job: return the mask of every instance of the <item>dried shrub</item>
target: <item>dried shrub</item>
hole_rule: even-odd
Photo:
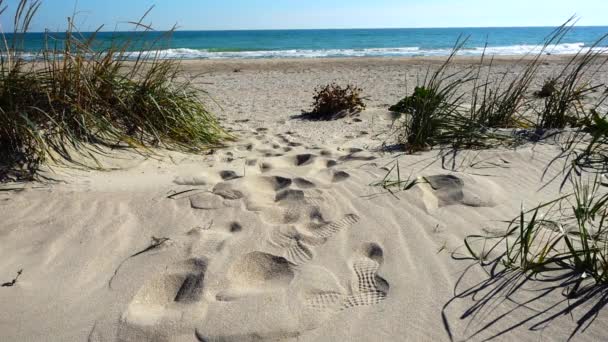
[[[556,90],[557,83],[557,79],[549,79],[545,81],[540,90],[534,92],[534,96],[542,99],[547,98],[552,96]]]
[[[315,88],[314,102],[312,111],[304,114],[309,118],[315,120],[331,120],[340,118],[357,113],[366,108],[363,97],[361,95],[362,89],[353,85],[348,84],[345,88],[335,83],[332,83],[327,85]]]

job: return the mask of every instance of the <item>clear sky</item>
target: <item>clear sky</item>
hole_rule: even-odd
[[[80,29],[85,31],[94,29],[101,24],[105,24],[104,30],[113,31],[118,23],[137,19],[152,5],[156,6],[146,21],[158,29],[166,29],[176,24],[183,30],[270,29],[351,28],[426,27],[476,27],[499,26],[556,26],[575,13],[580,18],[579,25],[608,25],[608,0],[77,0],[43,0],[43,5],[33,24],[33,31],[42,31],[46,28],[53,30],[64,30],[66,18],[73,13],[75,6],[80,13],[77,17]],[[1,23],[4,31],[12,30],[9,10],[3,17]],[[4,0],[5,4],[14,9],[19,0]]]

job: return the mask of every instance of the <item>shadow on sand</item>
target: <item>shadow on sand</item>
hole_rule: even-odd
[[[608,302],[608,286],[596,284],[593,279],[577,272],[568,271],[568,265],[558,265],[534,274],[503,268],[501,261],[502,256],[491,261],[480,263],[476,261],[467,267],[454,286],[453,298],[446,303],[442,310],[442,318],[445,329],[451,341],[466,339],[472,339],[486,341],[499,338],[517,329],[527,329],[531,331],[542,331],[550,328],[552,323],[561,324],[560,331],[566,329],[570,332],[566,340],[571,340],[583,333],[592,325]],[[456,332],[452,326],[465,320],[465,333]],[[479,279],[480,267],[487,273],[486,280],[474,283],[472,279]],[[472,260],[473,259],[453,255],[454,260]]]

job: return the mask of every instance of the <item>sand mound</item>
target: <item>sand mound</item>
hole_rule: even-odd
[[[488,277],[477,267],[462,277],[470,262],[463,259],[462,241],[467,235],[505,228],[499,221],[512,219],[522,204],[531,206],[554,198],[557,185],[540,188],[541,175],[556,149],[549,144],[512,150],[475,152],[481,160],[504,160],[503,167],[486,167],[480,172],[477,163],[454,169],[444,169],[435,151],[398,157],[402,177],[410,174],[417,184],[407,190],[389,192],[374,184],[383,179],[398,155],[379,151],[382,141],[373,135],[391,125],[390,114],[380,102],[354,120],[324,123],[288,119],[293,109],[283,107],[276,98],[283,96],[284,102],[303,91],[293,87],[308,87],[326,77],[357,77],[361,71],[332,64],[335,69],[313,72],[299,69],[303,82],[284,83],[291,77],[282,69],[256,74],[207,76],[225,86],[228,77],[238,77],[239,86],[229,87],[237,104],[230,116],[240,119],[226,122],[240,138],[233,145],[199,156],[165,152],[172,158],[145,161],[131,155],[122,158],[130,167],[110,172],[59,170],[52,176],[62,182],[28,185],[24,191],[0,192],[0,283],[13,283],[0,289],[0,341],[327,341],[483,340],[505,331],[504,339],[565,339],[577,326],[568,315],[545,314],[554,318],[546,329],[531,329],[535,323],[520,322],[520,310],[531,310],[545,318],[541,307],[522,308],[494,296],[491,287],[472,296],[467,291]],[[581,339],[600,340],[605,337],[605,314],[599,313],[597,321],[580,334]],[[399,68],[387,69],[383,77],[371,77],[383,95],[388,93],[383,85],[403,82]],[[254,81],[273,88],[276,94],[239,85]],[[496,305],[477,312],[479,299]],[[242,118],[240,113],[256,112],[261,118]],[[549,303],[558,303],[562,296],[544,298]]]

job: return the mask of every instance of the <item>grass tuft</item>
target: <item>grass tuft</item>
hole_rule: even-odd
[[[581,120],[585,119],[586,113],[583,102],[586,96],[599,90],[604,84],[593,84],[593,79],[603,68],[608,60],[604,54],[608,51],[597,47],[602,45],[608,38],[607,34],[599,39],[590,47],[585,52],[581,51],[571,58],[557,77],[550,79],[536,95],[544,99],[544,103],[538,115],[537,127],[541,129],[562,129],[568,126],[573,127],[578,126]]]
[[[545,56],[551,52],[551,47],[560,43],[566,34],[573,29],[573,17],[552,32],[539,47],[536,53],[524,56],[517,65],[524,65],[520,71],[509,69],[497,78],[493,71],[494,57],[489,59],[484,52],[479,63],[471,68],[460,68],[453,72],[449,71],[456,55],[465,45],[466,39],[458,39],[450,55],[436,71],[427,73],[422,83],[416,86],[413,92],[388,109],[401,115],[397,129],[397,143],[410,153],[431,149],[436,146],[457,148],[485,148],[506,145],[512,146],[526,138],[536,141],[551,135],[544,135],[545,130],[580,126],[591,120],[583,105],[583,97],[598,90],[604,85],[592,83],[593,77],[603,70],[608,60],[605,49],[599,48],[608,37],[601,37],[590,47],[586,47],[570,58],[559,75],[548,79],[539,91],[529,94],[531,86],[537,78]],[[468,85],[472,86],[470,106],[464,105],[463,101]],[[539,107],[538,100],[544,103]],[[608,97],[606,92],[602,98]]]
[[[19,177],[32,177],[41,163],[52,161],[60,163],[70,162],[78,163],[77,155],[96,162],[95,154],[102,153],[101,146],[137,148],[138,153],[152,154],[148,148],[158,146],[188,152],[196,152],[218,144],[229,137],[199,98],[199,92],[181,73],[179,61],[161,59],[153,49],[161,40],[169,38],[172,31],[152,41],[146,35],[152,29],[138,21],[134,23],[135,39],[115,43],[100,49],[95,39],[96,33],[86,36],[80,33],[69,18],[67,30],[60,40],[46,33],[46,46],[32,58],[23,51],[25,35],[40,5],[40,1],[20,0],[14,19],[15,31],[3,37],[4,44],[0,49],[0,154],[1,162],[0,177],[15,173]],[[0,0],[1,16],[5,13],[4,1]]]
[[[388,109],[392,111],[401,114],[402,120],[398,128],[399,135],[398,142],[410,153],[428,149],[435,145],[450,143],[460,145],[467,137],[471,123],[464,118],[460,113],[463,95],[457,91],[463,86],[474,79],[472,70],[462,69],[450,73],[449,67],[457,54],[465,45],[466,39],[459,38],[446,61],[433,72],[428,71],[421,85],[417,86],[412,94],[407,96]]]

